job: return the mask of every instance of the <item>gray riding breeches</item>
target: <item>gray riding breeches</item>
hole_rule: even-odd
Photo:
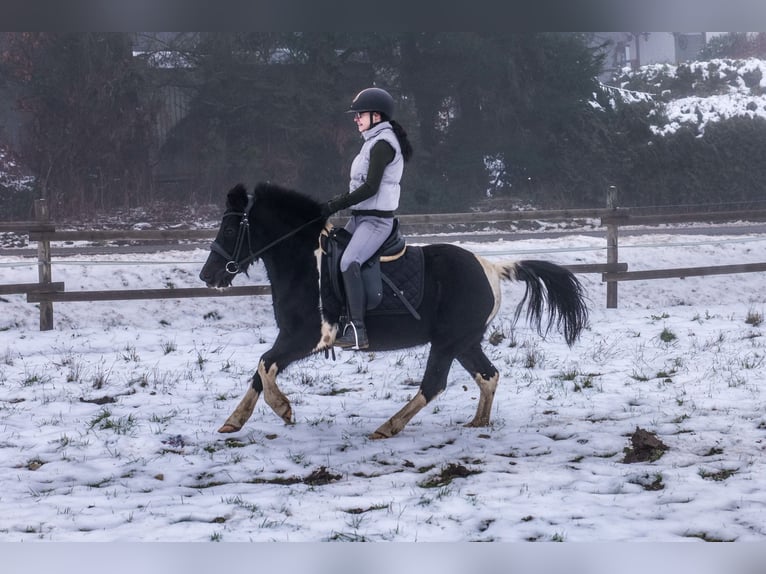
[[[362,264],[374,255],[391,233],[395,219],[364,215],[352,215],[344,228],[351,233],[352,237],[341,258],[340,267],[341,272],[345,272],[353,262]]]

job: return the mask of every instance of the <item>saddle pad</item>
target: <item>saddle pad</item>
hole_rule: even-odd
[[[381,270],[404,295],[408,302],[416,309],[421,305],[423,295],[424,275],[423,251],[421,247],[407,246],[404,255],[392,261],[381,263]],[[383,285],[383,298],[380,304],[374,308],[367,311],[367,315],[410,313],[400,300],[399,294],[395,293],[384,280]]]

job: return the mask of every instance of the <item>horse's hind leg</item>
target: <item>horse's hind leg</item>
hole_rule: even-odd
[[[433,344],[419,392],[399,411],[373,433],[370,438],[375,439],[389,438],[400,432],[412,418],[446,387],[448,373],[453,360],[452,356],[434,349]]]
[[[464,426],[468,427],[484,427],[489,426],[492,406],[499,378],[499,373],[486,356],[480,346],[478,343],[457,357],[462,366],[473,376],[480,390],[479,401],[474,419]]]
[[[406,425],[427,403],[427,402],[421,390],[405,406],[382,425],[369,437],[373,439],[379,439],[390,438],[400,432]]]

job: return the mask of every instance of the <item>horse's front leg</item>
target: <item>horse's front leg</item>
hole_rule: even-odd
[[[276,384],[276,377],[279,369],[276,362],[272,363],[267,371],[265,361],[261,358],[257,371],[252,377],[250,386],[245,395],[232,413],[217,432],[224,433],[230,433],[239,431],[249,419],[253,412],[258,399],[263,394],[266,402],[274,411],[278,415],[289,424],[293,423],[291,406],[289,401]]]
[[[257,401],[264,389],[260,372],[263,361],[260,361],[258,371],[253,376],[251,380],[250,385],[243,398],[232,413],[218,430],[219,433],[231,433],[239,431],[244,425],[253,413]]]
[[[263,384],[263,393],[265,402],[271,407],[274,412],[284,420],[288,425],[294,422],[290,403],[287,397],[281,392],[276,383],[277,374],[279,369],[276,362],[272,363],[267,371],[265,363],[262,359],[259,364],[258,371]]]

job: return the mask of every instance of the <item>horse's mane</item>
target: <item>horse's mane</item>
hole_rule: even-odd
[[[309,196],[294,190],[270,183],[266,182],[260,182],[255,187],[254,191],[257,203],[275,212],[297,214],[306,219],[312,218],[318,215],[319,207],[319,202]]]

